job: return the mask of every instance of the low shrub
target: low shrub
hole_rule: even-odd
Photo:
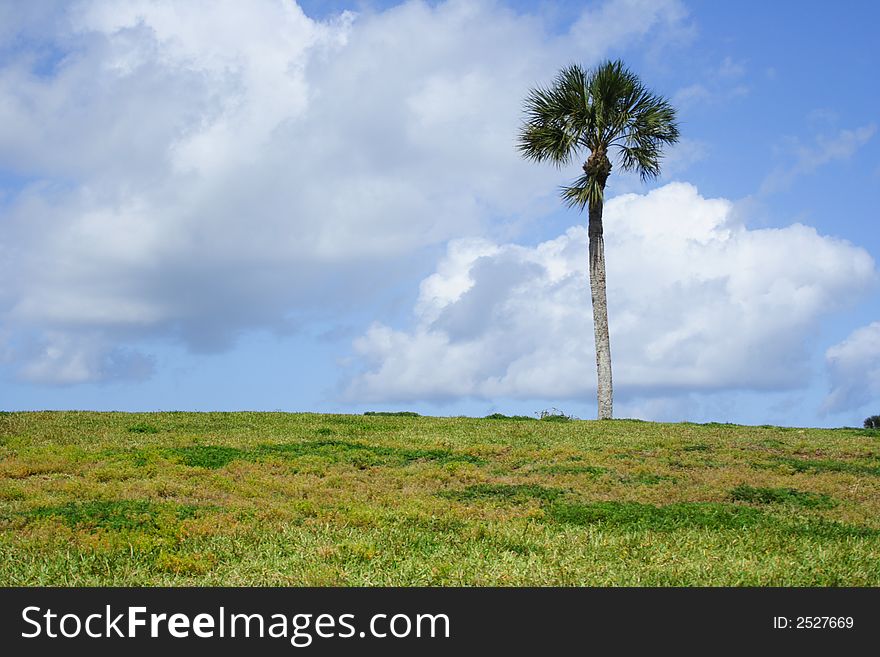
[[[376,411],[368,411],[363,414],[366,416],[384,416],[407,417],[420,417],[419,413],[408,411],[396,411],[392,412]]]
[[[574,416],[568,415],[558,409],[554,408],[549,410],[542,410],[539,414],[539,419],[543,421],[566,422],[576,419]]]
[[[493,420],[501,420],[524,421],[534,421],[537,419],[529,416],[520,415],[516,415],[510,416],[499,413],[494,413],[486,416],[484,419]]]

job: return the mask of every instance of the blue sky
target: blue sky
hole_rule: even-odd
[[[521,161],[514,146],[523,96],[571,61],[588,66],[618,56],[678,108],[683,140],[667,154],[662,178],[647,185],[615,169],[607,191],[606,232],[617,417],[822,426],[857,425],[880,410],[880,233],[880,119],[874,35],[880,12],[873,3],[656,1],[552,2],[240,2],[185,3],[94,0],[61,4],[8,2],[0,10],[0,409],[364,411],[401,408],[431,414],[531,413],[554,407],[587,419],[595,416],[595,374],[582,216],[561,207],[556,189],[577,174]]]

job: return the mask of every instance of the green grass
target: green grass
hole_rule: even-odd
[[[632,530],[669,531],[693,529],[720,530],[734,530],[754,527],[762,522],[762,514],[754,509],[714,503],[684,503],[662,506],[630,502],[604,501],[585,504],[574,503],[553,505],[549,510],[549,520],[561,523],[568,523],[581,526],[598,524],[606,528]]]
[[[176,519],[181,519],[194,517],[198,509],[190,505],[168,504],[162,505],[143,500],[102,501],[98,500],[86,502],[68,502],[62,505],[36,507],[20,514],[29,520],[47,518],[58,518],[71,527],[101,528],[111,530],[135,530],[157,527],[163,512],[170,512]]]
[[[0,414],[0,585],[129,586],[154,585],[566,585],[621,585],[880,586],[880,441],[876,432],[853,429],[828,430],[710,424],[661,424],[632,421],[523,421],[525,417],[435,418],[409,414],[333,415],[266,413],[172,413],[4,412]]]
[[[816,473],[829,472],[848,473],[880,477],[880,463],[875,458],[875,463],[868,464],[837,460],[830,460],[783,457],[777,457],[773,460],[776,465],[785,466],[799,472],[807,472]]]
[[[459,491],[441,491],[438,495],[450,499],[467,502],[479,500],[496,500],[511,503],[522,503],[532,500],[551,501],[565,494],[564,490],[533,484],[476,484]]]
[[[591,465],[585,465],[577,463],[560,463],[541,467],[539,471],[550,474],[586,474],[596,476],[606,473],[608,469],[603,467]]]
[[[760,504],[788,504],[807,508],[828,509],[835,507],[836,503],[829,495],[796,490],[792,488],[769,488],[753,487],[742,483],[731,491],[731,499],[735,501],[750,502]]]
[[[134,433],[141,433],[154,434],[160,432],[157,428],[149,424],[145,423],[139,423],[129,427],[127,431]]]
[[[624,483],[638,485],[656,485],[666,481],[675,481],[675,477],[661,474],[645,473],[633,473],[635,474],[625,475],[620,477],[620,481]]]
[[[484,459],[471,454],[453,452],[447,449],[411,449],[355,443],[337,440],[314,440],[303,442],[284,444],[261,444],[249,449],[210,445],[198,445],[166,449],[167,454],[177,457],[185,466],[215,469],[221,468],[236,460],[257,461],[273,457],[294,460],[307,456],[319,457],[328,463],[348,463],[361,467],[388,465],[401,465],[421,460],[444,463],[461,462],[484,464]],[[318,434],[324,435],[319,429]]]
[[[234,460],[246,456],[247,452],[233,447],[213,446],[203,446],[199,445],[169,449],[169,453],[179,457],[181,462],[189,467],[201,467],[215,469],[224,467]]]

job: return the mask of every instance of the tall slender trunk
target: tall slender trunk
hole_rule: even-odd
[[[606,295],[606,281],[602,217],[603,211],[603,202],[599,201],[589,205],[589,268],[595,341],[595,346],[598,380],[597,392],[598,404],[598,419],[612,419],[612,400],[613,396],[611,358]]]

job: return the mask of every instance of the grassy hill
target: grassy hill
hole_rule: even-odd
[[[880,432],[855,429],[830,430],[611,421],[601,422],[261,413],[124,413],[45,412],[0,414],[0,585],[880,585]]]

